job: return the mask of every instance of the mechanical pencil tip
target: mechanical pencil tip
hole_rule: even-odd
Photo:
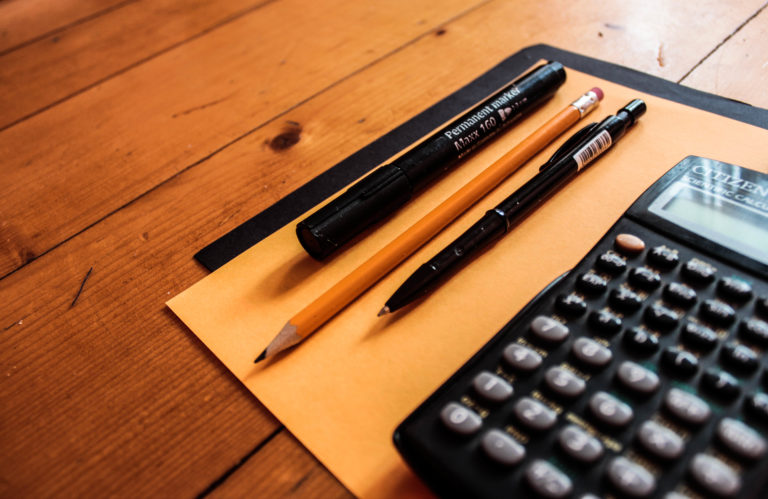
[[[390,313],[390,310],[388,306],[385,306],[378,312],[377,317],[380,317],[389,313]]]

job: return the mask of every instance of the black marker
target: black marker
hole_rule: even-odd
[[[540,170],[538,174],[484,216],[457,239],[426,263],[421,266],[401,285],[385,304],[379,315],[395,311],[422,296],[435,287],[468,260],[472,255],[502,236],[555,192],[573,178],[589,164],[616,143],[646,110],[646,104],[637,98],[618,111],[615,116],[609,116],[601,122],[588,125],[570,138]]]
[[[340,196],[299,223],[296,228],[299,241],[311,256],[322,260],[369,226],[383,219],[408,202],[413,194],[447,171],[466,155],[551,97],[567,78],[562,63],[551,62],[534,69],[498,91],[391,163],[378,168],[357,183]]]

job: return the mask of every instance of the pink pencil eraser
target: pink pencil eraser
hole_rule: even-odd
[[[600,88],[596,87],[595,87],[591,89],[591,92],[594,92],[596,95],[599,101],[601,101],[602,100],[604,96],[603,92]]]

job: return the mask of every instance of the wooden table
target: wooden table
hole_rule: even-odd
[[[0,398],[0,497],[83,496],[344,496],[348,493],[164,306],[165,301],[207,274],[192,258],[194,252],[232,229],[337,162],[460,87],[517,50],[536,43],[546,43],[627,66],[706,91],[768,108],[768,11],[765,0],[674,2],[659,0],[628,2],[529,0],[391,0],[385,1],[217,0],[5,0],[0,3]]]

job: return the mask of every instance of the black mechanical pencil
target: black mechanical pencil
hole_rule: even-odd
[[[609,116],[599,123],[590,124],[575,134],[540,169],[539,173],[485,215],[458,238],[426,263],[420,266],[396,291],[388,300],[379,315],[393,312],[426,294],[469,260],[474,254],[502,236],[564,185],[617,142],[646,110],[644,101],[635,99],[622,108],[613,116]]]
[[[392,162],[376,169],[334,200],[300,222],[296,228],[298,239],[309,254],[319,260],[324,259],[368,227],[383,219],[408,202],[415,193],[446,172],[460,160],[523,116],[528,114],[553,95],[564,82],[566,77],[562,63],[550,62],[534,69],[499,90]]]

